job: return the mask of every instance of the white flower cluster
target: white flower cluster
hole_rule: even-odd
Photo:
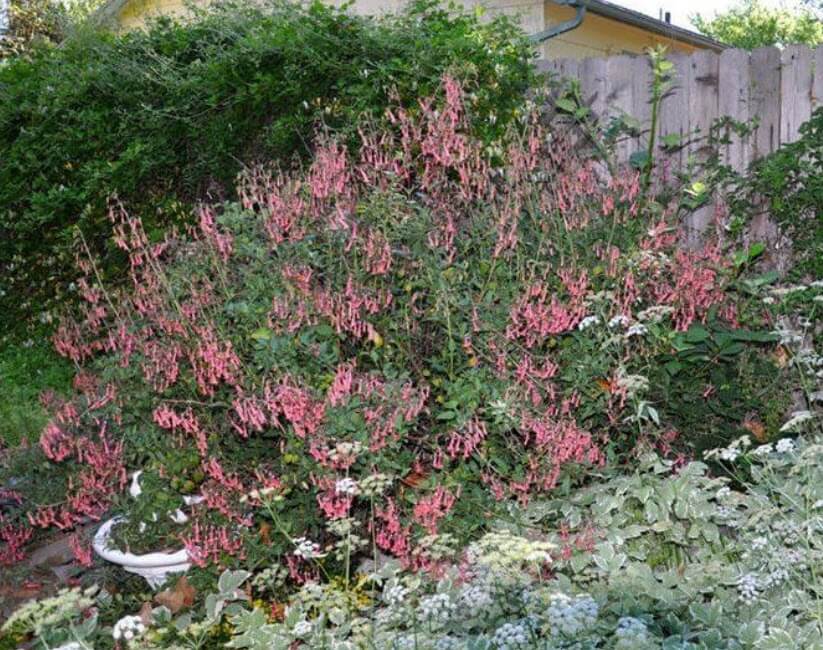
[[[303,559],[308,560],[324,557],[326,554],[321,552],[319,544],[303,537],[292,540],[296,547],[293,553],[295,556]]]
[[[505,623],[497,628],[492,638],[492,646],[499,650],[507,650],[524,649],[532,647],[529,641],[530,634],[525,625],[517,623]]]
[[[733,462],[739,458],[742,453],[751,446],[751,439],[747,436],[742,436],[734,441],[726,447],[713,449],[706,451],[704,455],[706,459],[710,459],[716,457],[724,461]]]
[[[552,636],[563,635],[572,637],[594,624],[599,614],[599,608],[596,602],[588,595],[579,595],[573,598],[561,593],[551,594],[547,615],[551,628]]]
[[[737,582],[737,588],[740,600],[746,604],[751,605],[756,601],[760,594],[760,582],[758,576],[753,573],[747,573],[740,577]]]
[[[145,634],[146,628],[140,616],[125,616],[117,621],[113,627],[112,634],[115,641],[123,640],[127,642],[131,641]]]
[[[435,594],[421,599],[418,608],[418,614],[420,619],[428,622],[434,622],[445,623],[451,618],[456,609],[456,605],[452,600],[448,594]]]
[[[642,336],[648,333],[648,330],[646,326],[640,323],[635,323],[628,328],[625,333],[626,338],[629,338],[637,336]]]
[[[392,483],[392,479],[386,475],[377,473],[367,476],[360,481],[359,486],[360,493],[366,497],[372,497],[380,495],[388,489]]]
[[[296,623],[292,629],[292,632],[295,637],[302,637],[306,636],[312,632],[313,628],[312,624],[308,621],[304,620],[301,620]]]
[[[499,569],[512,568],[518,567],[525,563],[534,564],[544,564],[552,562],[551,553],[555,546],[548,542],[531,540],[515,535],[506,530],[498,532],[489,533],[469,547],[467,555],[473,563]]]
[[[674,307],[663,305],[655,305],[644,310],[638,313],[638,320],[645,322],[657,323],[674,312]]]
[[[600,320],[598,316],[594,315],[590,315],[585,317],[578,323],[577,328],[579,331],[583,331],[595,325],[599,324]]]
[[[338,480],[335,485],[335,493],[339,495],[354,496],[359,493],[359,488],[357,482],[353,479],[349,477],[345,477],[345,478]]]
[[[390,605],[395,606],[404,604],[410,592],[408,588],[399,583],[387,587],[383,592],[383,600]]]
[[[619,327],[625,327],[629,325],[630,320],[626,315],[620,314],[611,318],[608,323],[608,327],[611,329],[615,329]]]
[[[487,586],[481,584],[473,583],[464,587],[459,597],[460,603],[467,608],[472,608],[473,612],[485,609],[493,604],[494,600],[492,595]]]
[[[647,625],[641,620],[637,618],[627,616],[619,618],[615,633],[617,641],[614,647],[618,649],[633,649],[648,642],[649,638]]]

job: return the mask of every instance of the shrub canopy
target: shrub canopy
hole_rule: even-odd
[[[416,2],[404,14],[376,19],[355,16],[317,1],[307,5],[277,1],[266,4],[224,3],[184,24],[163,18],[146,29],[121,35],[85,31],[66,40],[59,48],[41,47],[0,67],[0,266],[5,275],[0,302],[0,330],[18,327],[21,317],[50,309],[49,297],[64,293],[75,226],[80,226],[91,249],[111,254],[102,267],[116,274],[121,260],[107,246],[106,200],[116,194],[136,214],[141,214],[151,238],[159,239],[168,225],[186,220],[195,199],[232,197],[235,176],[245,162],[277,159],[286,162],[309,155],[312,133],[318,121],[354,140],[359,115],[381,116],[390,98],[407,105],[434,91],[444,70],[476,82],[473,99],[479,132],[489,141],[507,124],[532,79],[531,50],[518,30],[504,18],[481,24],[478,16],[445,11],[432,2]]]

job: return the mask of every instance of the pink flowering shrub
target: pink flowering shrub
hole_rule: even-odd
[[[260,167],[246,171],[239,180],[240,204],[202,205],[192,233],[151,242],[137,217],[115,202],[109,210],[117,246],[129,257],[130,287],[117,293],[101,285],[92,260],[81,261],[84,312],[63,321],[53,338],[58,351],[78,365],[76,396],[57,405],[39,443],[48,460],[69,470],[63,500],[28,509],[31,526],[69,529],[131,503],[122,496],[131,471],[143,469],[170,490],[200,494],[203,499],[166,543],[186,548],[196,566],[225,565],[254,553],[284,558],[295,581],[314,573],[313,559],[326,558],[336,521],[358,521],[372,545],[415,566],[427,566],[419,544],[426,536],[475,530],[498,501],[529,499],[642,444],[688,454],[688,442],[674,417],[683,394],[656,394],[657,363],[698,327],[737,327],[744,309],[733,288],[734,268],[718,241],[698,251],[678,249],[677,203],[661,205],[641,195],[639,174],[627,168],[610,177],[601,163],[576,152],[568,138],[529,115],[495,158],[468,131],[463,89],[446,76],[441,97],[423,100],[416,111],[394,109],[385,131],[363,126],[361,150],[352,152],[329,136],[320,137],[313,163],[301,173]],[[16,558],[27,533],[6,525],[7,557]],[[302,550],[301,538],[318,541],[319,550]]]

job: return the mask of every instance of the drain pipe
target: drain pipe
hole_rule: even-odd
[[[576,15],[572,19],[562,22],[534,35],[529,35],[529,41],[533,44],[539,44],[576,28],[581,24],[586,12],[585,0],[552,0],[556,4],[576,8]]]

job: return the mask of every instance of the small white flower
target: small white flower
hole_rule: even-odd
[[[409,593],[409,589],[399,584],[396,584],[386,589],[383,594],[383,599],[390,605],[401,605],[407,598]]]
[[[648,333],[648,329],[644,324],[636,323],[628,328],[625,334],[626,338],[630,338],[634,336],[642,336]]]
[[[619,314],[611,318],[608,323],[608,327],[612,329],[619,327],[626,327],[629,323],[629,318],[623,314]]]
[[[720,450],[719,455],[720,459],[730,462],[734,462],[740,455],[740,450],[735,447],[723,448],[725,449]]]
[[[435,594],[421,599],[419,605],[418,610],[420,618],[425,621],[436,622],[447,622],[456,609],[456,605],[451,599],[448,594]]]
[[[778,453],[789,453],[793,452],[795,448],[795,444],[793,440],[789,438],[783,438],[777,442],[775,448]]]
[[[767,456],[773,452],[773,447],[770,443],[768,444],[760,445],[752,451],[753,455],[761,458]]]
[[[587,329],[592,326],[597,325],[600,321],[599,317],[594,315],[590,315],[585,317],[578,323],[577,328],[579,331],[583,331]]]
[[[358,492],[358,486],[355,480],[349,477],[347,477],[337,481],[335,485],[335,493],[350,496],[355,496]]]
[[[753,604],[759,596],[759,581],[758,576],[752,573],[749,573],[742,576],[737,583],[737,587],[740,599],[747,604]]]
[[[115,640],[123,640],[130,641],[142,635],[146,629],[140,616],[125,616],[117,621],[113,627],[112,631],[112,635]]]
[[[727,486],[722,486],[717,492],[715,496],[716,500],[721,501],[727,498],[731,493],[731,489]]]
[[[621,650],[637,647],[648,643],[648,629],[645,622],[637,618],[627,616],[619,618],[615,634],[617,638],[617,643],[615,647]]]
[[[292,540],[296,547],[293,553],[295,556],[307,560],[325,557],[326,553],[321,553],[319,544],[304,537],[303,537]]]
[[[312,624],[306,620],[302,620],[297,622],[294,626],[292,630],[294,636],[298,637],[302,637],[307,635],[311,633],[312,629]]]

